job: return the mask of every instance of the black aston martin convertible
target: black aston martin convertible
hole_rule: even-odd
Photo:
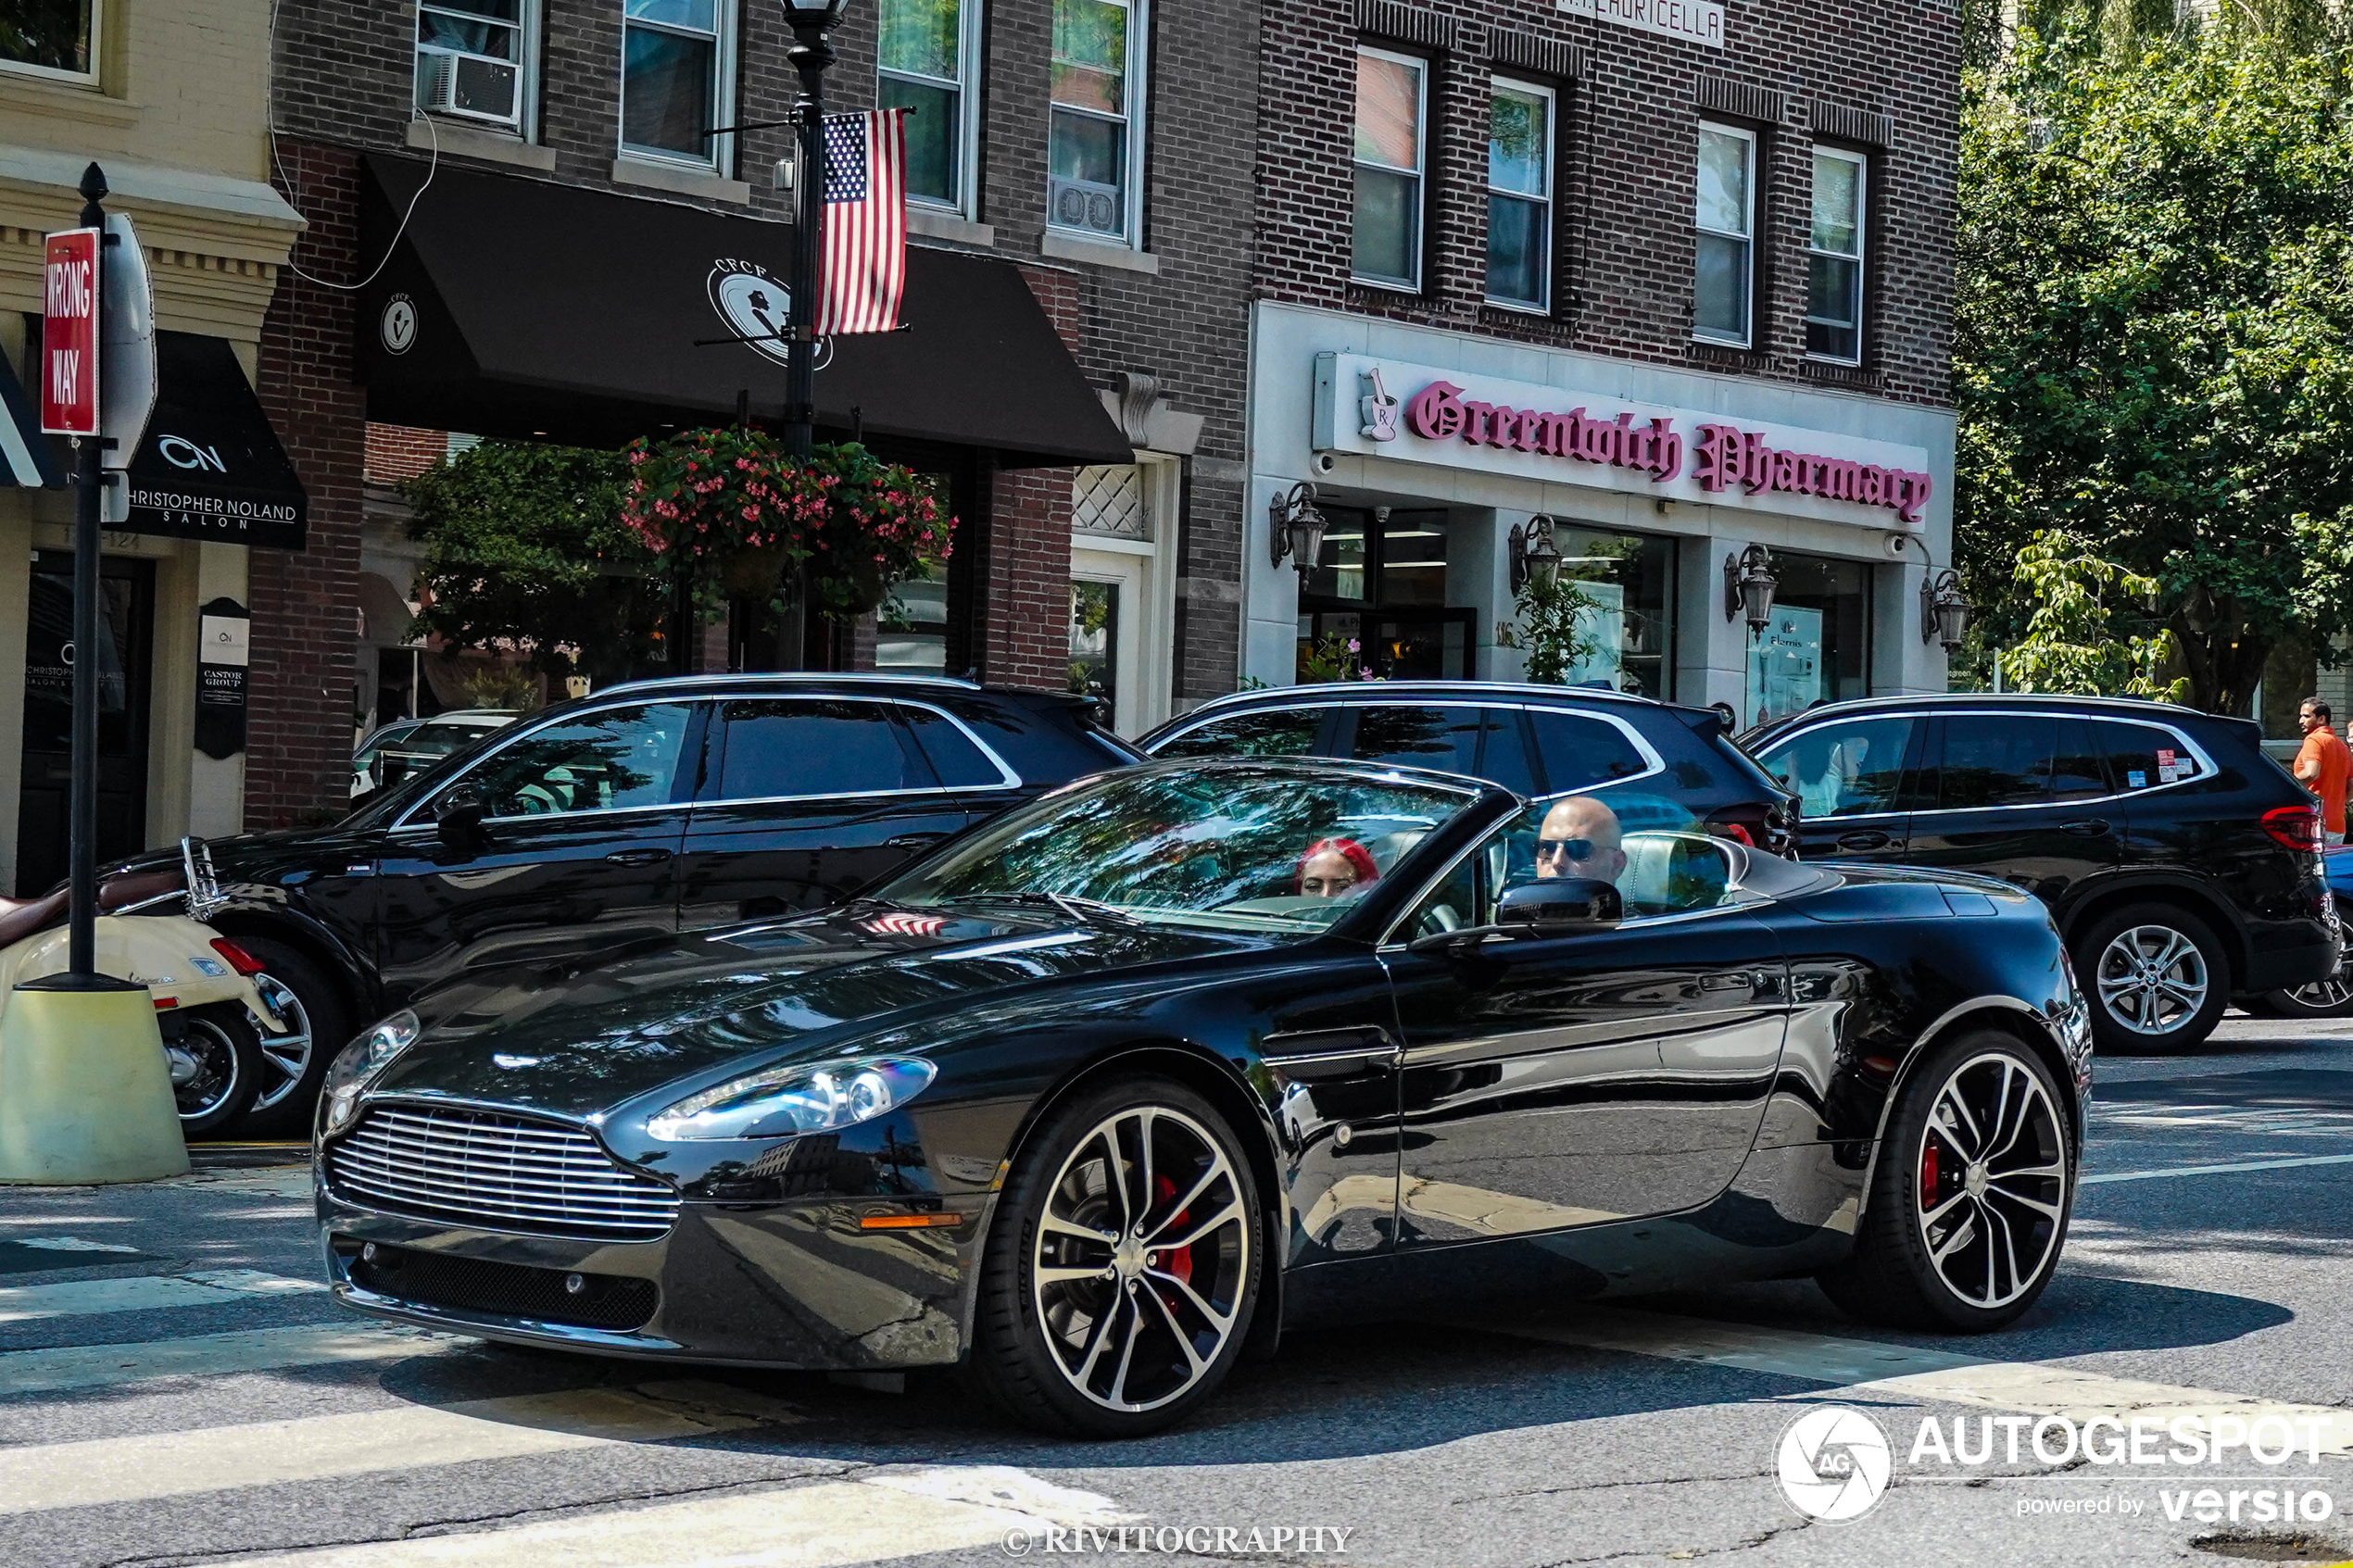
[[[1071,784],[956,840],[866,897],[820,914],[722,930],[575,971],[478,974],[374,1025],[335,1062],[320,1111],[316,1192],[326,1264],[337,1298],[361,1311],[505,1339],[660,1359],[860,1371],[956,1363],[1018,1417],[1061,1430],[1130,1435],[1175,1421],[1289,1324],[1416,1311],[1443,1294],[1592,1296],[1811,1274],[1846,1309],[1875,1321],[1958,1330],[1997,1327],[2027,1310],[2055,1271],[2073,1199],[2091,1067],[2087,1011],[2043,907],[1997,882],[1785,861],[1674,823],[1671,803],[1607,792],[1539,805],[1462,780],[1354,763],[1250,760],[1151,765]]]

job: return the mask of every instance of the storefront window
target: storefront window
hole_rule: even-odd
[[[1560,526],[1554,535],[1564,578],[1573,582],[1592,608],[1579,614],[1576,629],[1582,657],[1572,659],[1567,679],[1572,684],[1601,681],[1622,692],[1664,699],[1671,696],[1675,546],[1665,538]]]
[[[1748,646],[1742,720],[1743,726],[1761,724],[1820,703],[1868,696],[1870,569],[1864,564],[1777,552],[1771,559],[1777,584],[1772,618],[1763,632],[1751,637]]]
[[[1316,565],[1301,579],[1297,680],[1337,679],[1340,665],[1384,678],[1468,679],[1475,611],[1446,608],[1448,515],[1443,509],[1361,508],[1326,508],[1327,530]],[[1350,640],[1359,645],[1352,659],[1341,659]]]
[[[1119,630],[1119,584],[1075,579],[1071,583],[1071,611],[1069,633],[1069,689],[1073,694],[1095,697],[1114,708],[1110,720],[1114,728],[1119,717],[1115,711],[1116,672],[1114,665]]]
[[[947,568],[943,562],[928,569],[923,576],[895,584],[881,609],[876,631],[875,665],[876,671],[912,674],[945,674],[947,668]]]

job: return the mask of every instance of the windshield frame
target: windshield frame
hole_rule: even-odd
[[[1422,770],[1315,758],[1280,757],[1224,759],[1185,759],[1149,762],[1075,780],[975,827],[974,834],[1009,830],[1037,815],[1065,809],[1081,794],[1149,776],[1277,772],[1316,783],[1401,784],[1456,797],[1460,803],[1333,922],[1320,928],[1248,930],[1144,914],[1132,917],[1139,924],[1207,933],[1215,928],[1233,937],[1296,944],[1336,937],[1371,945],[1389,925],[1400,902],[1418,896],[1434,867],[1450,862],[1464,845],[1484,834],[1494,822],[1527,804],[1514,793],[1478,780]],[[945,844],[860,894],[860,902],[898,903],[893,892],[931,873],[937,861],[969,851],[968,834]],[[908,909],[933,909],[936,904],[908,905]]]

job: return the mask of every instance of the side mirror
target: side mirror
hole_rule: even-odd
[[[435,809],[437,837],[446,846],[456,850],[469,850],[477,847],[486,836],[483,828],[486,809],[479,797],[471,790],[456,790],[439,801]]]
[[[1623,899],[1617,888],[1609,882],[1582,878],[1540,879],[1508,888],[1501,896],[1495,924],[1509,935],[1524,936],[1555,936],[1616,927],[1623,919]]]

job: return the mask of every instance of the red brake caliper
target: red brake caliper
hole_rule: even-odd
[[[1189,1285],[1192,1268],[1191,1249],[1189,1246],[1164,1253],[1159,1266],[1162,1271]],[[1172,1180],[1164,1174],[1155,1177],[1155,1201],[1164,1201],[1175,1197],[1176,1188]],[[1188,1218],[1188,1211],[1180,1210],[1167,1221],[1169,1227],[1180,1227]]]
[[[1935,1207],[1939,1179],[1939,1161],[1937,1147],[1932,1138],[1926,1138],[1924,1142],[1920,1166],[1919,1204],[1923,1213]]]

